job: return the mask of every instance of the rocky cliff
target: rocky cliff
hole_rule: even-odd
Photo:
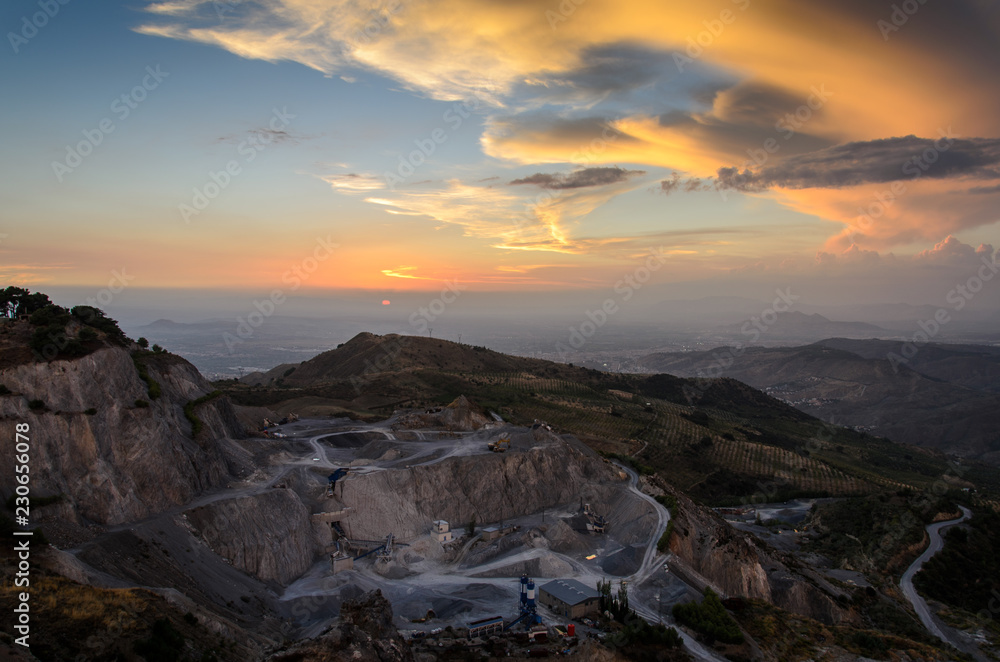
[[[351,477],[337,487],[337,498],[353,510],[345,522],[346,531],[354,538],[377,539],[391,533],[405,540],[428,532],[433,519],[443,519],[452,523],[453,528],[460,529],[473,518],[480,524],[498,522],[561,504],[578,502],[581,497],[593,503],[604,503],[614,488],[622,483],[615,468],[596,458],[587,456],[558,439],[548,446],[527,451],[453,458],[436,464],[417,466],[407,471],[385,471]]]
[[[308,509],[291,489],[270,489],[260,493],[232,499],[222,500],[186,511],[185,516],[197,535],[201,536],[213,551],[231,562],[233,566],[263,581],[286,585],[306,571],[322,548],[317,545]]]
[[[697,506],[685,497],[678,495],[678,508],[674,523],[674,533],[670,542],[670,549],[686,568],[693,570],[707,580],[717,590],[729,596],[761,599],[787,610],[828,624],[840,622],[850,617],[850,612],[839,606],[835,598],[844,593],[813,572],[800,572],[793,567],[796,563],[765,547],[751,535],[734,529],[710,510]]]
[[[42,362],[26,362],[0,369],[0,382],[11,392],[0,397],[1,471],[12,476],[14,424],[29,424],[31,483],[33,496],[62,495],[77,516],[102,524],[116,524],[135,520],[186,502],[200,492],[226,483],[232,477],[249,469],[249,457],[233,440],[244,434],[228,400],[221,397],[193,408],[203,429],[195,436],[183,407],[211,391],[210,385],[189,362],[169,354],[147,354],[144,360],[149,381],[144,381],[128,349],[108,346],[80,358]],[[14,485],[4,486],[2,495],[8,497]]]
[[[275,653],[269,658],[269,662],[411,662],[415,659],[410,648],[393,625],[393,614],[391,606],[378,589],[365,594],[356,600],[346,600],[341,607],[339,623],[315,639],[298,644],[290,649]]]

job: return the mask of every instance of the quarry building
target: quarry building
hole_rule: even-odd
[[[599,609],[599,593],[594,589],[574,579],[553,580],[540,587],[538,601],[554,612],[571,619],[576,619]]]

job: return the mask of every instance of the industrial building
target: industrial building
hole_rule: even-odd
[[[442,544],[446,544],[452,542],[454,539],[454,534],[450,529],[449,522],[444,520],[434,520],[434,531],[437,541]]]
[[[539,588],[538,601],[551,610],[556,613],[572,619],[579,619],[588,613],[599,610],[599,593],[594,589],[574,579],[553,580]]]
[[[467,624],[468,630],[468,638],[482,637],[501,633],[504,628],[504,622],[502,617],[498,616],[491,617],[471,622]]]

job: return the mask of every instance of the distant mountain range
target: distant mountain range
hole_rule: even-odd
[[[836,336],[850,338],[893,335],[890,331],[876,325],[862,322],[851,322],[833,321],[818,313],[807,314],[797,310],[791,310],[777,315],[777,321],[770,325],[760,324],[767,329],[761,333],[769,339],[806,337],[808,338]],[[753,337],[753,330],[761,331],[759,327],[749,320],[741,323],[720,327],[714,330],[723,333]],[[758,311],[755,316],[760,317],[762,311]]]
[[[969,345],[927,344],[906,360],[900,341],[835,338],[805,346],[773,348],[753,347],[740,351],[725,347],[702,352],[653,353],[642,360],[649,372],[663,372],[679,376],[732,377],[779,398],[812,415],[844,425],[860,427],[898,441],[996,461],[1000,460],[1000,431],[996,426],[996,413],[1000,408],[1000,348]]]

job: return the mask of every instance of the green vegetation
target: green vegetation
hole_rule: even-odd
[[[932,598],[975,614],[1000,622],[1000,515],[992,511],[976,512],[968,524],[968,528],[956,527],[946,532],[944,548],[924,565],[914,579],[915,584],[920,592]]]
[[[31,315],[36,311],[52,304],[47,295],[40,293],[30,293],[28,289],[10,286],[0,291],[0,316],[10,318],[18,318]]]
[[[140,377],[144,381],[147,386],[147,394],[150,400],[157,400],[161,395],[161,389],[160,384],[149,375],[147,366],[137,355],[133,355],[133,362]]]
[[[631,456],[619,453],[601,451],[601,455],[606,458],[615,460],[633,469],[640,475],[653,475],[657,472],[653,467],[643,464]]]
[[[467,537],[471,538],[475,535],[476,529],[476,524],[477,524],[475,515],[473,515],[472,519],[466,524],[465,531]]]
[[[681,623],[690,627],[703,636],[709,644],[718,641],[730,644],[739,644],[744,642],[744,636],[737,623],[726,610],[718,596],[709,588],[705,588],[704,597],[701,603],[690,602],[674,605],[672,612],[675,618]]]
[[[675,497],[671,495],[659,495],[654,498],[670,512],[670,519],[664,532],[658,541],[657,548],[661,553],[666,553],[669,548],[669,544],[674,528],[675,520],[677,512],[677,501]]]
[[[149,406],[149,402],[145,400],[141,399],[136,399],[134,403],[135,407],[140,408],[148,408]]]
[[[849,566],[868,573],[898,576],[918,552],[924,538],[924,527],[939,513],[957,511],[953,501],[963,496],[959,491],[942,497],[907,491],[901,491],[894,494],[881,494],[848,499],[815,507],[805,524],[820,534],[805,545],[805,549],[823,554],[832,560],[836,566]]]
[[[92,416],[97,414],[97,409],[95,408],[89,408],[84,411],[84,413],[89,416]]]
[[[196,413],[195,410],[198,406],[221,396],[222,392],[217,389],[207,394],[185,404],[183,411],[185,416],[192,426],[192,437],[196,437],[200,433],[203,428],[203,423]]]
[[[666,375],[624,375],[512,356],[442,341],[413,338],[404,346],[384,345],[393,358],[387,373],[363,373],[362,354],[351,354],[350,344],[329,353],[326,368],[330,377],[312,384],[257,387],[231,382],[218,383],[237,404],[273,406],[279,402],[306,397],[324,399],[341,408],[358,397],[357,387],[408,407],[440,406],[461,395],[521,426],[544,420],[558,432],[572,433],[595,450],[646,475],[656,474],[696,501],[715,506],[782,501],[803,497],[847,497],[905,490],[926,491],[949,469],[944,455],[900,445],[859,432],[827,424],[732,379],[688,380]],[[975,464],[961,477],[1000,496],[1000,469]],[[348,413],[368,421],[384,417],[384,410],[356,409]],[[364,357],[377,350],[378,345],[366,345]]]
[[[135,642],[135,652],[143,657],[149,662],[176,662],[183,659],[185,639],[174,627],[168,619],[158,619],[154,623],[149,637]]]
[[[628,619],[623,628],[607,637],[604,642],[605,646],[615,649],[621,649],[628,659],[643,661],[659,661],[664,659],[664,649],[671,650],[680,648],[684,642],[674,627],[667,627],[661,624],[650,624],[643,619],[633,615]]]
[[[41,411],[46,409],[46,406],[43,400],[39,399],[33,399],[28,402],[28,406],[30,410],[37,411]]]

